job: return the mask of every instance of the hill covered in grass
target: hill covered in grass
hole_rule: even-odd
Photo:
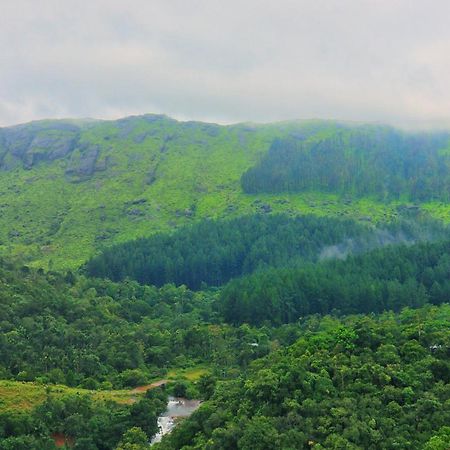
[[[0,253],[14,256],[40,267],[61,269],[78,267],[93,255],[114,244],[149,235],[159,231],[174,231],[177,227],[206,218],[232,218],[243,214],[280,212],[294,215],[308,213],[376,222],[397,216],[399,209],[411,207],[409,200],[380,201],[379,196],[342,196],[340,192],[315,188],[306,192],[245,193],[241,186],[242,175],[263,160],[276,139],[312,140],[341,133],[342,125],[325,121],[291,122],[264,125],[244,124],[225,126],[196,122],[180,122],[160,115],[146,115],[113,121],[76,120],[44,121],[0,129]],[[450,205],[444,201],[428,200],[420,204],[421,210],[441,219],[450,220]]]

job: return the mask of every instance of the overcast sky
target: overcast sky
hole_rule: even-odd
[[[177,118],[227,122],[319,118],[386,122],[409,125],[450,124],[450,0],[440,0],[126,0],[0,0],[0,126],[43,118],[80,117],[111,118],[151,112],[167,114]]]

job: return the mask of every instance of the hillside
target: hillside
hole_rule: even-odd
[[[195,122],[179,122],[164,116],[149,115],[112,121],[82,120],[41,121],[0,130],[0,449],[55,449],[57,445],[85,449],[147,449],[169,395],[205,401],[202,406],[157,445],[160,449],[191,448],[269,449],[274,448],[431,448],[448,437],[449,397],[449,257],[448,134],[442,133],[411,134],[385,127],[317,121],[222,126]]]
[[[145,284],[161,285],[172,282],[177,285],[184,284],[193,289],[200,289],[202,284],[220,286],[230,279],[246,273],[250,273],[262,267],[279,266],[318,259],[321,250],[326,246],[339,244],[346,239],[358,237],[367,240],[371,230],[353,221],[317,217],[311,215],[292,218],[285,215],[257,215],[245,216],[230,220],[215,220],[201,221],[189,227],[184,227],[171,234],[163,233],[117,245],[107,249],[98,256],[88,261],[86,271],[91,276],[102,277],[117,281],[128,277]]]
[[[450,190],[450,140],[448,133],[407,133],[387,127],[373,126],[342,127],[331,132],[327,130],[308,137],[291,137],[274,140],[269,151],[256,166],[246,171],[242,178],[243,189],[248,193],[269,192],[288,192],[319,191],[337,193],[348,196],[359,197],[369,196],[382,200],[402,199],[408,201],[421,201],[438,200],[448,202]]]
[[[164,116],[147,115],[112,121],[76,120],[44,121],[0,129],[0,253],[14,256],[38,266],[61,269],[78,267],[103,248],[160,231],[170,231],[181,225],[209,217],[218,218],[235,217],[244,213],[269,212],[307,213],[377,222],[396,216],[400,205],[410,205],[410,201],[396,200],[383,202],[373,196],[343,197],[332,192],[309,191],[305,193],[275,193],[245,194],[241,187],[241,175],[264,157],[276,138],[307,139],[325,134],[332,135],[341,128],[336,123],[323,121],[293,122],[263,125],[242,124],[225,126],[195,122],[179,122]],[[436,200],[421,203],[421,209],[440,219],[450,220],[450,205]]]
[[[307,215],[292,217],[286,214],[253,214],[227,220],[202,220],[171,233],[157,233],[149,237],[130,241],[107,248],[97,256],[90,259],[83,268],[87,275],[119,281],[127,278],[136,280],[140,283],[161,286],[167,283],[183,284],[192,289],[196,290],[210,286],[220,286],[231,279],[272,267],[301,267],[308,263],[328,259],[343,259],[350,255],[360,254],[376,248],[402,243],[411,244],[422,241],[436,241],[448,238],[450,228],[437,221],[423,220],[399,219],[375,225],[345,219]]]

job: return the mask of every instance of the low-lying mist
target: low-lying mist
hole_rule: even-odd
[[[319,254],[318,259],[320,261],[331,259],[344,259],[350,255],[360,254],[374,249],[391,245],[400,245],[398,244],[411,245],[420,242],[433,242],[450,238],[450,231],[449,227],[439,222],[429,219],[417,221],[409,219],[403,219],[392,224],[387,224],[374,228],[373,233],[359,237],[347,238],[340,243],[323,247]]]

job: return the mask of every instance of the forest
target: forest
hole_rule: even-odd
[[[287,215],[266,215],[256,214],[229,220],[205,220],[191,226],[181,228],[172,234],[162,233],[150,237],[127,242],[104,250],[100,255],[91,259],[86,265],[86,271],[89,276],[104,277],[117,281],[128,277],[145,284],[161,285],[172,282],[178,285],[184,284],[193,289],[199,289],[202,285],[220,286],[232,278],[254,271],[263,267],[280,266],[291,263],[293,259],[312,261],[317,259],[323,246],[338,244],[346,239],[369,236],[370,230],[354,221],[311,216],[291,217]]]
[[[188,450],[353,449],[448,450],[450,439],[450,334],[449,133],[411,133],[379,125],[354,125],[322,120],[261,125],[243,124],[226,126],[178,121],[163,116],[147,115],[113,121],[47,121],[1,130],[0,228],[0,450]],[[175,428],[158,443],[150,444],[173,397],[194,401],[199,408],[191,415],[174,423]]]
[[[56,436],[64,436],[66,447],[80,449],[145,449],[156,428],[156,418],[164,409],[168,392],[205,400],[200,409],[174,429],[155,449],[205,449],[400,448],[443,449],[449,433],[450,403],[450,311],[447,303],[450,292],[450,245],[448,241],[410,243],[376,248],[341,259],[317,259],[317,243],[321,242],[321,234],[313,235],[310,257],[298,266],[263,268],[229,281],[223,287],[194,290],[171,283],[158,287],[127,280],[119,282],[68,272],[43,271],[1,260],[0,268],[0,305],[2,313],[0,344],[0,378],[48,386],[44,401],[30,409],[12,414],[0,411],[0,449],[54,449]],[[170,369],[197,366],[209,368],[197,381],[175,381],[165,389],[152,390],[131,405],[106,398],[93,400],[91,393],[133,388],[165,376]],[[284,218],[274,216],[273,223],[289,231],[292,224]],[[56,395],[54,390],[63,384],[79,391]],[[365,235],[367,228],[354,227]]]
[[[361,253],[377,247],[400,242],[406,243],[429,239],[438,239],[448,236],[448,229],[438,222],[425,218],[412,221],[401,217],[395,221],[373,225],[358,222],[354,220],[306,215],[292,217],[286,214],[271,215],[255,214],[228,220],[205,220],[177,230],[173,233],[160,233],[148,238],[143,238],[117,245],[106,249],[97,256],[90,259],[85,266],[86,274],[92,277],[100,277],[118,281],[128,278],[136,280],[140,283],[161,286],[167,283],[183,284],[195,290],[209,286],[221,286],[231,279],[270,267],[297,266],[329,256],[343,257],[350,253]]]
[[[216,292],[195,292],[168,284],[161,288],[140,285],[135,282],[116,283],[69,274],[43,273],[35,270],[15,267],[4,262],[0,272],[0,304],[2,313],[0,343],[0,373],[2,379],[58,384],[89,389],[130,388],[145,384],[155,378],[165,376],[169,367],[187,367],[202,363],[228,368],[246,365],[249,360],[267,353],[270,335],[267,330],[260,331],[246,326],[237,328],[224,324],[213,307]],[[248,342],[261,341],[258,349],[249,349]]]
[[[256,165],[248,170],[242,175],[241,184],[244,191],[248,193],[269,192],[267,193],[317,191],[338,193],[342,196],[358,197],[371,196],[382,201],[402,200],[419,202],[430,200],[448,201],[450,190],[450,167],[449,136],[445,133],[406,133],[387,127],[343,127],[340,131],[311,138],[293,137],[275,139],[269,150]]]
[[[186,421],[180,424],[164,442],[157,446],[157,450],[194,449],[239,449],[243,450],[314,449],[405,449],[446,450],[450,441],[450,380],[449,347],[450,308],[448,304],[437,307],[428,305],[418,309],[405,308],[399,315],[390,312],[379,315],[356,315],[340,319],[332,316],[312,316],[301,321],[298,325],[303,335],[294,343],[252,363],[248,371],[237,379],[221,381],[209,401]]]
[[[438,304],[448,301],[450,294],[450,241],[435,243],[422,243],[409,246],[394,246],[375,250],[360,256],[349,257],[344,261],[332,261],[300,268],[272,269],[234,280],[224,287],[219,303],[225,319],[232,323],[248,323],[260,325],[266,322],[277,325],[295,320],[299,317],[311,314],[327,314],[333,312],[341,314],[380,312],[387,310],[399,311],[402,307],[418,307],[427,303]]]
[[[64,448],[75,448],[85,450],[106,450],[114,448],[125,449],[129,440],[147,443],[153,434],[157,432],[157,417],[166,407],[166,394],[161,391],[152,391],[146,397],[131,405],[120,405],[113,401],[95,402],[87,395],[72,394],[61,398],[56,398],[49,392],[44,402],[36,407],[30,412],[24,412],[13,415],[0,413],[0,450],[7,450],[29,449],[34,450],[53,450],[59,447],[55,445],[55,437],[63,438]]]

